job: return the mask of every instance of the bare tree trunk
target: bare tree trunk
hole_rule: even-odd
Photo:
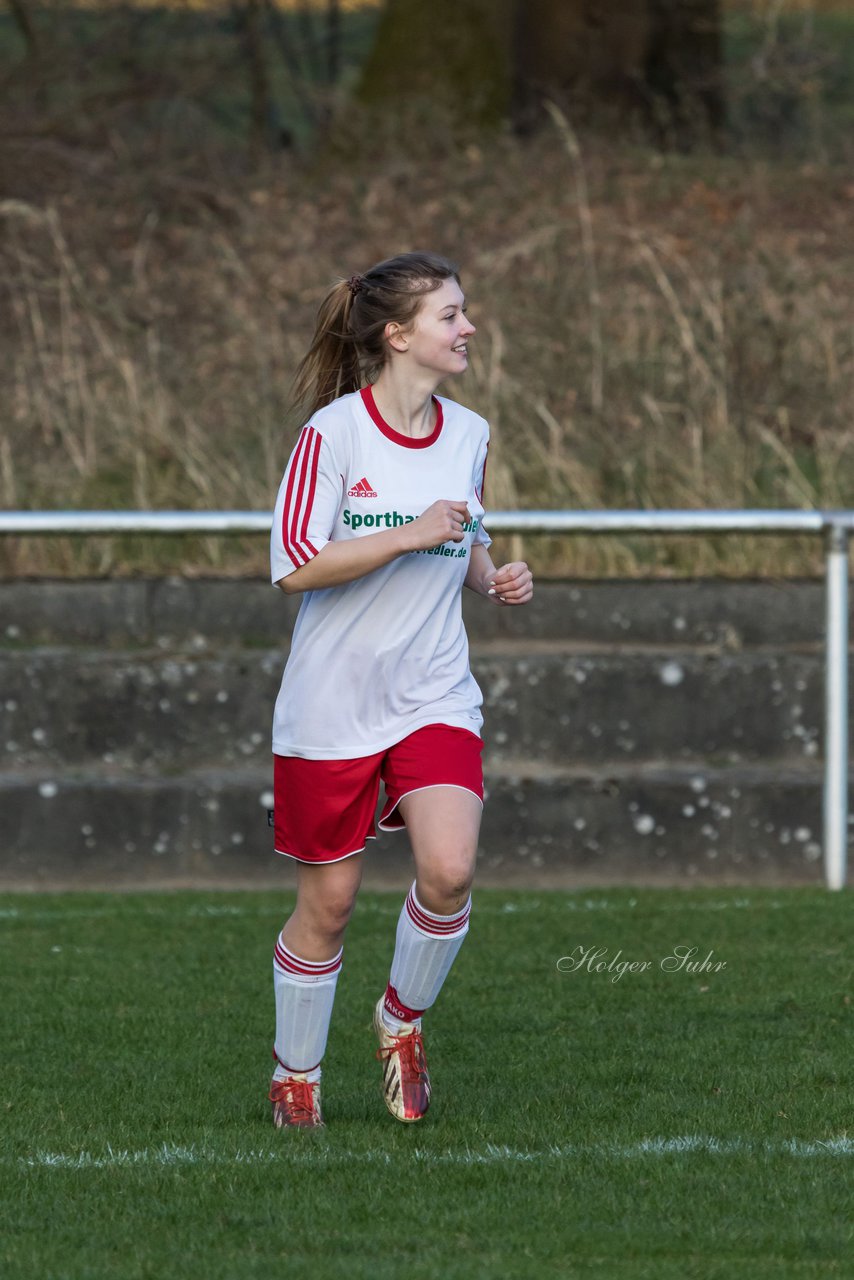
[[[40,42],[37,30],[24,0],[7,0],[14,21],[23,36],[26,46],[28,56],[33,57],[39,52]]]
[[[284,16],[273,0],[261,0],[265,8],[269,27],[283,62],[290,76],[292,88],[307,126],[311,131],[318,123],[318,113],[312,93],[306,89],[307,68],[306,63],[306,50],[297,47],[293,41],[284,21]],[[289,130],[282,128],[279,136],[283,145],[290,145],[293,139]]]
[[[319,39],[315,22],[314,7],[310,0],[302,0],[296,7],[296,18],[300,44],[315,75],[322,66],[320,55],[321,40]]]
[[[337,83],[340,72],[340,0],[327,0],[327,41],[326,76],[327,82],[331,87]]]
[[[566,108],[573,119],[589,119],[625,128],[632,118],[654,123],[664,138],[686,142],[719,130],[724,110],[721,70],[721,0],[566,0],[418,0],[387,0],[359,94],[365,102],[405,107],[413,98],[432,102],[438,111],[462,113],[461,118],[477,122],[495,121],[511,115],[523,131],[545,121],[544,101],[552,99]]]
[[[643,70],[651,29],[648,0],[622,0],[618,5],[605,0],[515,0],[515,122],[525,130],[544,119],[543,99],[554,99],[567,108],[574,119],[614,115],[625,121],[627,112],[643,110]]]
[[[724,122],[725,105],[723,89],[721,36],[722,28],[721,0],[649,0],[652,23],[651,38],[645,68],[645,83],[655,102],[664,108],[663,127],[670,131],[673,140],[682,145],[703,134],[718,138]]]
[[[263,0],[245,0],[240,15],[249,75],[251,100],[250,111],[250,144],[256,155],[262,152],[268,139],[273,114],[269,75],[264,44],[264,23]]]
[[[516,120],[524,126],[536,119],[543,97],[562,98],[575,117],[588,115],[607,120],[609,114],[624,123],[632,113],[653,124],[661,137],[684,145],[699,137],[716,136],[724,119],[721,35],[722,25],[721,0],[623,0],[619,5],[607,0],[516,0]]]
[[[364,68],[358,96],[369,105],[395,106],[400,117],[405,117],[411,104],[431,105],[437,117],[472,124],[500,121],[509,114],[512,82],[510,46],[510,28],[513,0],[407,0],[387,0],[371,53]]]

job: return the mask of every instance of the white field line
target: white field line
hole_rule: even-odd
[[[739,1155],[798,1158],[854,1157],[854,1138],[842,1137],[819,1141],[789,1140],[778,1142],[723,1139],[699,1135],[687,1135],[668,1138],[654,1137],[632,1144],[557,1145],[531,1150],[488,1144],[481,1149],[430,1151],[419,1148],[394,1154],[375,1151],[337,1151],[325,1146],[310,1151],[283,1144],[279,1147],[221,1152],[207,1147],[166,1145],[133,1151],[107,1147],[100,1153],[83,1151],[75,1154],[42,1151],[10,1161],[23,1169],[73,1170],[211,1165],[240,1166],[284,1163],[305,1165],[360,1164],[397,1165],[403,1163],[445,1166],[449,1165],[534,1164],[590,1159],[630,1160],[653,1156],[708,1154],[723,1157]]]

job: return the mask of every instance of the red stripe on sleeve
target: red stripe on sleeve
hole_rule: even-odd
[[[301,457],[300,472],[295,501],[291,512],[290,535],[291,544],[298,555],[302,556],[304,564],[310,558],[300,544],[297,530],[299,518],[305,492],[306,478],[312,448],[314,431],[309,427],[305,430]]]
[[[289,465],[288,480],[283,509],[281,532],[284,548],[295,567],[299,568],[317,554],[317,550],[307,537],[308,526],[315,495],[322,438],[310,425],[303,429]]]
[[[312,555],[318,554],[316,550],[307,538],[309,518],[312,508],[315,495],[321,443],[321,437],[315,431],[312,443],[312,449],[310,463],[310,484],[301,531],[301,542],[308,548]]]
[[[291,510],[294,482],[307,432],[311,428],[305,428],[301,434],[289,465],[288,474],[288,481],[283,509],[281,531],[282,540],[284,548],[295,567],[298,568],[306,561],[298,559],[291,547],[288,532],[288,526]]]

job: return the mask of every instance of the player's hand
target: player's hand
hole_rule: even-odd
[[[533,576],[525,562],[512,562],[499,568],[493,576],[487,580],[487,595],[498,604],[511,605],[521,605],[530,601],[533,595]]]
[[[450,541],[458,543],[464,539],[463,525],[472,520],[466,503],[461,501],[437,500],[417,518],[406,527],[407,535],[411,550],[429,550]]]

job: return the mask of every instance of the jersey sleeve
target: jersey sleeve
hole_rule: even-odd
[[[308,562],[321,551],[330,539],[340,505],[342,492],[342,479],[330,442],[310,424],[303,428],[285,470],[276,501],[271,532],[271,582],[276,583]]]
[[[475,465],[475,492],[480,504],[484,507],[484,495],[486,468],[489,445],[488,433],[484,438],[479,450]],[[483,527],[483,517],[482,517],[473,539],[473,544],[488,547],[492,544],[492,539]]]

